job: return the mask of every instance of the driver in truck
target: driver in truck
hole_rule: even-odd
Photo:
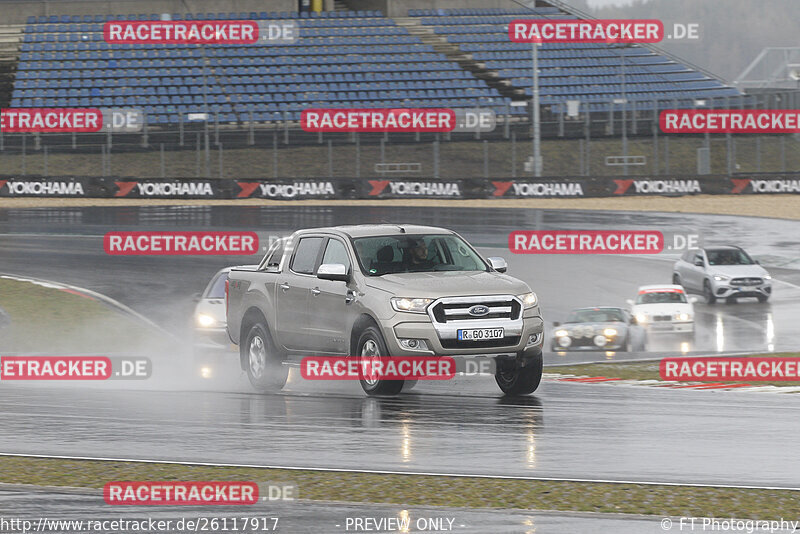
[[[409,267],[409,271],[420,270],[427,270],[432,268],[434,264],[431,260],[428,259],[428,250],[427,245],[423,239],[411,239],[408,244],[407,260]]]

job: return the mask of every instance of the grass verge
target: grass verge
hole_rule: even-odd
[[[430,506],[481,508],[503,508],[641,514],[665,516],[702,516],[731,517],[768,520],[778,517],[794,517],[800,505],[800,492],[788,490],[761,490],[630,484],[520,480],[416,475],[395,475],[250,468],[190,466],[163,463],[147,464],[130,462],[46,459],[23,457],[0,457],[0,482],[46,486],[63,486],[100,489],[108,482],[129,480],[178,481],[246,480],[261,483],[281,483],[298,485],[300,499]]]
[[[549,366],[545,368],[545,372],[554,374],[595,377],[616,378],[626,380],[658,380],[662,382],[659,371],[659,361],[637,362],[603,363]],[[800,386],[800,381],[754,381],[742,380],[737,383],[747,382],[755,385],[790,386]],[[765,354],[750,355],[745,357],[789,357],[796,358],[800,357],[800,353],[771,353]],[[725,381],[715,380],[719,383]]]
[[[0,306],[8,316],[10,323],[0,327],[0,354],[18,352],[59,354],[92,354],[118,352],[120,347],[138,347],[142,345],[142,340],[155,341],[164,336],[148,325],[129,315],[119,312],[103,302],[77,293],[20,280],[0,278]]]

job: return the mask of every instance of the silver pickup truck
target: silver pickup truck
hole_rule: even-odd
[[[506,395],[527,395],[538,388],[542,373],[543,322],[536,296],[527,284],[506,274],[507,264],[502,258],[483,258],[463,238],[449,230],[421,225],[379,225],[343,226],[302,230],[273,244],[256,270],[231,270],[226,288],[227,330],[232,342],[239,345],[241,364],[254,387],[260,389],[281,388],[287,379],[288,365],[299,363],[303,357],[315,355],[342,355],[366,358],[381,356],[415,356],[488,355],[495,358],[495,381]],[[361,385],[368,395],[393,395],[402,391],[403,381],[361,377]]]

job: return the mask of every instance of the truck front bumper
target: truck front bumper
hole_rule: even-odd
[[[544,338],[543,331],[544,326],[541,317],[535,316],[512,321],[499,322],[495,320],[479,321],[470,321],[468,329],[503,328],[504,336],[500,339],[473,341],[464,341],[457,338],[458,325],[454,325],[444,334],[429,321],[403,321],[384,326],[383,331],[389,352],[391,356],[448,355],[487,355],[516,354],[520,352],[541,351]],[[408,348],[416,342],[417,348],[413,349]],[[415,340],[411,344],[408,340]]]

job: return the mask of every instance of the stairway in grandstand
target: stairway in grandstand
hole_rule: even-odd
[[[10,105],[19,56],[19,44],[22,38],[22,34],[24,25],[5,25],[0,27],[0,108],[6,108]]]
[[[449,42],[446,36],[439,35],[435,32],[435,27],[423,25],[420,17],[394,17],[398,25],[406,28],[410,35],[416,36],[424,43],[432,46],[435,51],[444,55],[450,60],[456,63],[463,69],[470,72],[477,78],[485,81],[488,86],[494,88],[504,97],[514,100],[524,100],[524,90],[512,87],[509,81],[503,79],[496,70],[488,69],[485,64],[474,60],[471,54],[463,52],[457,45]]]

